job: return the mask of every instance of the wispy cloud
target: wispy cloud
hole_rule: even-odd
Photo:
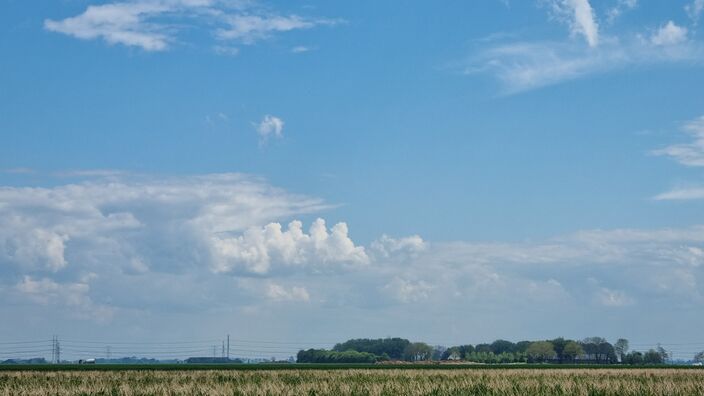
[[[586,45],[574,40],[512,41],[511,36],[499,41],[479,42],[480,46],[476,53],[464,62],[463,72],[467,74],[488,74],[494,76],[501,84],[503,94],[512,94],[543,87],[596,74],[620,70],[635,65],[651,65],[686,62],[700,62],[704,60],[704,45],[689,38],[689,29],[670,20],[655,29],[644,29],[639,33],[615,36],[606,34],[600,30],[595,11],[588,0],[541,0],[540,4],[547,5],[552,19],[568,25],[572,37],[578,36],[584,39]],[[622,0],[607,15],[636,7],[637,1]]]
[[[267,39],[273,34],[279,32],[286,32],[294,30],[309,29],[321,25],[331,26],[337,24],[338,21],[327,19],[315,19],[307,18],[296,15],[281,16],[279,15],[231,15],[223,18],[228,27],[217,30],[217,37],[224,40],[235,40],[245,44],[252,44],[260,40]]]
[[[511,94],[551,85],[591,75],[622,69],[632,65],[650,65],[682,62],[686,61],[699,62],[704,60],[704,48],[699,43],[687,41],[680,31],[675,32],[666,26],[667,33],[659,31],[652,36],[647,38],[640,36],[633,37],[627,40],[611,39],[604,39],[598,48],[585,48],[573,42],[521,42],[498,45],[484,50],[470,60],[464,70],[466,74],[488,73],[496,77],[502,84],[504,93]]]
[[[312,51],[313,49],[313,48],[306,46],[296,46],[292,48],[291,47],[291,52],[294,53],[298,54]]]
[[[700,16],[704,10],[704,0],[693,0],[691,3],[686,5],[685,9],[691,19],[696,23],[698,22]]]
[[[569,26],[571,35],[575,36],[582,35],[590,47],[596,47],[599,42],[599,28],[591,5],[588,0],[550,0],[546,2],[550,8],[553,17]]]
[[[685,143],[671,145],[664,148],[653,151],[653,154],[663,156],[671,157],[682,165],[694,167],[700,167],[704,166],[704,116],[703,116],[689,122],[685,123],[682,129],[684,133],[691,137],[692,141]]]
[[[607,20],[610,23],[612,23],[625,12],[631,10],[635,9],[638,5],[638,0],[618,0],[617,4],[608,10],[606,14]]]
[[[184,26],[195,26],[209,30],[222,42],[232,41],[243,44],[252,44],[278,33],[311,28],[322,25],[331,26],[337,24],[339,20],[320,18],[312,18],[296,15],[281,15],[264,10],[253,2],[212,0],[133,0],[88,6],[84,12],[78,15],[59,20],[45,19],[44,26],[47,30],[87,40],[101,39],[108,43],[140,48],[146,51],[162,51],[167,49],[178,40],[178,34]],[[216,53],[227,55],[236,55],[239,49],[225,44],[219,44],[214,47]]]

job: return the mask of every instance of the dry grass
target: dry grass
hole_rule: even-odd
[[[351,369],[346,370],[224,371],[57,371],[53,372],[23,371],[0,372],[0,395],[234,395],[500,395],[504,396],[575,395],[595,396],[600,395],[704,395],[704,370],[649,369],[513,369],[479,370],[466,369],[450,370],[373,370]]]

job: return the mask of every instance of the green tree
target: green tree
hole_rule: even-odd
[[[564,338],[560,337],[550,341],[553,345],[557,358],[558,359],[561,364],[565,358],[563,352],[567,342]]]
[[[694,357],[694,361],[698,363],[704,363],[704,351],[697,353]]]
[[[342,343],[336,344],[333,348],[334,351],[342,352],[352,350],[359,352],[366,352],[381,356],[386,353],[391,360],[400,360],[406,347],[410,344],[410,340],[399,338],[386,338],[382,339],[352,339]]]
[[[530,358],[535,362],[543,362],[549,359],[555,358],[556,354],[553,346],[551,342],[547,341],[540,341],[531,343],[526,352],[529,358]]]
[[[421,361],[430,360],[433,352],[433,348],[425,343],[419,342],[408,344],[403,353],[403,359],[409,361]]]
[[[623,363],[629,348],[629,343],[627,339],[621,338],[616,341],[614,345],[614,347],[615,353],[618,358],[619,361]]]
[[[574,341],[567,341],[565,344],[562,352],[564,360],[572,362],[579,356],[583,355],[584,351],[581,345]]]
[[[643,362],[644,358],[642,353],[637,351],[632,351],[625,356],[625,363],[631,365],[638,365],[643,364]]]
[[[512,342],[505,340],[499,339],[490,344],[490,349],[494,354],[499,355],[503,353],[513,353],[516,349],[516,345]]]
[[[643,363],[646,364],[663,364],[664,362],[664,357],[662,353],[653,349],[651,349],[644,354],[643,355]]]

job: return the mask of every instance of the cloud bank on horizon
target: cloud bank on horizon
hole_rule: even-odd
[[[532,304],[556,308],[626,310],[666,302],[673,307],[703,304],[701,289],[704,259],[704,228],[589,230],[537,242],[481,243],[468,241],[428,243],[418,236],[396,238],[384,235],[365,247],[353,241],[349,226],[342,221],[329,228],[320,217],[305,232],[303,222],[293,219],[285,229],[279,221],[318,213],[331,207],[320,199],[290,193],[251,176],[236,174],[214,174],[160,179],[144,176],[98,177],[76,183],[43,188],[0,187],[0,293],[5,301],[43,311],[58,311],[75,320],[104,323],[141,315],[160,316],[164,311],[189,312],[193,309],[240,311],[272,308],[272,304],[303,304],[322,315],[328,305],[338,306],[339,313],[361,309],[383,312],[393,307],[430,306],[440,314],[450,315],[454,309],[499,309],[513,316]],[[158,290],[143,287],[158,284]]]

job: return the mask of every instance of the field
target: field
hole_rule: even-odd
[[[704,369],[650,368],[627,369],[611,368],[505,368],[487,369],[469,368],[441,369],[396,368],[296,369],[290,369],[238,370],[226,369],[190,370],[185,369],[153,370],[13,370],[5,369],[0,371],[0,395],[257,395],[500,395],[504,396],[573,395],[595,396],[600,395],[704,395]]]

